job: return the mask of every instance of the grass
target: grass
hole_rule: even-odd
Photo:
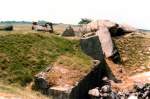
[[[81,50],[79,45],[79,41],[75,40],[68,40],[57,36],[51,35],[42,34],[34,33],[27,33],[23,34],[15,33],[9,33],[11,34],[4,35],[0,35],[0,81],[6,82],[7,83],[16,84],[24,86],[33,80],[33,76],[48,66],[52,66],[59,58],[61,56],[69,56],[70,60],[69,61],[73,62],[77,61],[77,65],[70,65],[70,63],[64,63],[64,59],[62,63],[68,66],[72,66],[72,68],[79,69],[80,69],[84,72],[88,71],[91,65],[91,63],[90,58],[83,54]]]
[[[149,61],[150,52],[149,54],[148,51],[149,53],[149,48],[150,40],[147,38],[140,37],[136,36],[138,37],[127,37],[121,38],[116,40],[116,43],[122,58],[125,57],[127,58],[127,60],[124,64],[127,68],[136,67],[145,66],[143,67],[147,66],[147,61]]]
[[[49,98],[45,96],[44,97],[41,93],[34,91],[28,90],[24,88],[20,88],[19,86],[19,88],[15,86],[12,86],[5,84],[0,83],[0,93],[1,93],[7,96],[7,99],[9,95],[10,99],[12,95],[13,96],[19,97],[16,99],[21,99],[19,98],[23,99],[51,99],[49,96]]]

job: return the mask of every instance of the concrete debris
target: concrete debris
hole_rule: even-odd
[[[139,84],[135,85],[134,89],[132,91],[120,92],[116,92],[111,89],[111,84],[110,86],[107,82],[108,79],[106,80],[107,77],[103,78],[104,83],[105,82],[103,86],[94,88],[94,89],[89,90],[89,93],[88,93],[91,97],[91,99],[150,99],[150,83],[144,84]]]
[[[110,33],[106,27],[100,27],[98,31],[97,30],[96,35],[98,35],[102,48],[102,49],[104,53],[105,57],[109,57],[113,55],[113,47],[114,45],[112,41]]]
[[[100,61],[104,59],[104,57],[111,59],[114,63],[119,64],[121,63],[121,58],[118,50],[116,46],[114,41],[112,40],[109,30],[105,27],[100,27],[100,31],[99,29],[96,33],[91,32],[91,33],[86,34],[81,38],[80,43],[82,49],[85,53],[93,58],[93,59],[100,60]]]
[[[40,25],[36,22],[33,22],[32,25],[32,30],[40,31],[49,32],[53,33],[54,32],[53,27],[53,23],[50,23],[50,22],[43,24],[45,25]]]
[[[69,25],[66,29],[62,34],[62,36],[75,36],[75,33],[72,27]]]
[[[89,90],[88,94],[92,96],[99,97],[100,96],[98,87],[90,90]]]
[[[110,32],[112,37],[113,36],[118,36],[126,34],[124,33],[129,33],[137,31],[137,29],[135,29],[135,28],[125,24],[118,24],[114,22],[112,22],[108,20],[98,20],[96,21],[90,22],[89,24],[85,24],[83,25],[79,28],[79,32],[82,32],[84,34],[91,32],[95,32],[99,30],[100,30],[101,27],[106,27]]]

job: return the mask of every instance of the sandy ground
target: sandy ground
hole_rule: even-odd
[[[130,77],[135,83],[150,83],[150,71],[148,72],[138,73]]]
[[[122,67],[113,63],[112,62],[107,60],[107,64],[109,64],[109,66],[113,73],[117,79],[123,81],[120,83],[116,83],[112,82],[112,86],[113,90],[117,91],[121,91],[123,92],[128,90],[132,90],[134,86],[135,85],[141,83],[139,84],[143,84],[150,83],[150,71],[145,71],[144,73],[144,71],[140,73],[137,73],[133,75],[129,75],[127,71]],[[121,73],[120,71],[121,69]]]
[[[0,99],[22,99],[22,98],[13,94],[5,93],[0,93]]]

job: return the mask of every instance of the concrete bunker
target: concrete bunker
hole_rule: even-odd
[[[98,36],[94,35],[92,35],[90,36],[81,38],[81,47],[85,53],[93,58],[93,60],[98,60],[93,65],[91,70],[81,77],[80,80],[76,81],[75,83],[71,85],[59,86],[49,86],[48,83],[49,83],[47,79],[46,74],[49,72],[51,72],[52,68],[50,68],[42,72],[35,76],[35,86],[39,89],[45,94],[49,96],[52,96],[53,99],[91,99],[89,95],[88,96],[88,91],[91,89],[96,87],[97,86],[101,86],[103,85],[102,78],[106,76],[110,79],[114,81],[115,82],[119,81],[118,80],[112,72],[108,65],[107,64],[105,60],[101,46],[101,44],[99,41]]]

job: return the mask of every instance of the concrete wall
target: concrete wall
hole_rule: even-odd
[[[116,81],[117,80],[113,74],[110,69],[107,65],[105,60],[102,61],[102,62],[93,68],[91,72],[86,75],[88,76],[86,76],[81,80],[77,86],[73,88],[70,94],[70,99],[91,99],[89,95],[88,96],[88,92],[89,90],[94,88],[98,86],[100,87],[103,86],[102,78],[107,76],[108,78],[114,81]]]
[[[82,37],[80,41],[81,48],[84,52],[85,53],[93,58],[93,59],[98,60],[103,60],[104,58],[103,52],[101,46],[98,36],[94,35],[93,36],[87,37]]]
[[[94,36],[96,35],[84,38],[81,39],[81,47],[84,52],[88,55],[92,57],[93,59],[100,60],[99,64],[94,65],[93,68],[92,70],[91,68],[91,72],[87,73],[87,75],[81,79],[77,85],[72,88],[68,88],[68,89],[64,86],[63,88],[55,87],[51,87],[47,89],[44,87],[42,88],[45,88],[43,92],[45,92],[48,96],[52,96],[52,99],[91,99],[88,93],[89,90],[94,88],[98,86],[102,86],[103,85],[102,78],[106,76],[110,79],[115,81],[116,79],[114,75],[112,73],[104,58],[104,56],[102,50],[101,45],[99,41],[98,36]],[[42,81],[41,79],[40,81]]]

